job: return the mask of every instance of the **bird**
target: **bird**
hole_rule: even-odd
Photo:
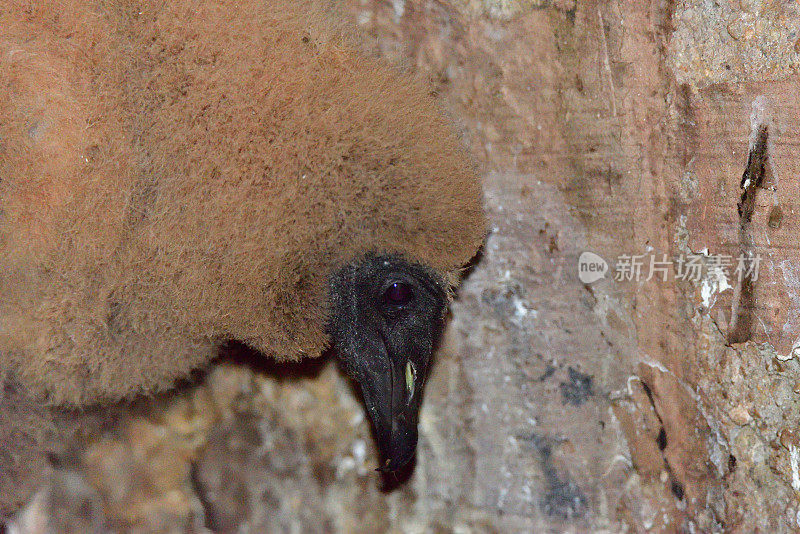
[[[7,0],[0,9],[0,381],[43,407],[78,409],[159,393],[213,360],[221,345],[233,341],[247,345],[263,357],[286,361],[319,356],[330,348],[360,388],[382,457],[381,468],[393,472],[409,464],[415,453],[422,390],[454,290],[464,267],[480,249],[487,231],[479,172],[452,120],[419,74],[381,59],[345,21],[335,3],[323,0],[40,0]],[[10,437],[0,444],[0,471],[23,473],[12,448],[24,446]]]

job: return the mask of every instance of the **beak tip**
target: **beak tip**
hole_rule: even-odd
[[[411,455],[398,461],[391,459],[386,461],[383,465],[376,468],[376,471],[384,475],[392,475],[396,477],[400,474],[411,471],[410,466],[412,466],[415,455],[411,453]]]
[[[412,464],[415,457],[416,447],[402,450],[401,454],[395,454],[388,456],[384,456],[386,459],[383,464],[375,470],[385,473],[394,473],[405,470],[408,466]]]

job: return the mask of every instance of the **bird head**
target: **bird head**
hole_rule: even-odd
[[[423,387],[435,347],[440,337],[447,306],[446,284],[440,275],[429,269],[396,256],[368,254],[340,269],[331,279],[331,314],[329,328],[337,355],[344,368],[360,386],[367,411],[372,421],[383,460],[380,471],[395,472],[408,465],[414,457],[417,443],[417,425]]]

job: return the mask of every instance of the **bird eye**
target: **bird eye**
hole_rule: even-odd
[[[394,282],[385,290],[384,297],[387,302],[394,305],[401,306],[410,302],[413,297],[413,291],[410,285],[402,282]]]

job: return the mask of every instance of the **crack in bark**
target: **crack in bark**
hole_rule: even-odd
[[[671,491],[678,500],[683,500],[685,493],[684,486],[677,478],[666,456],[665,451],[668,444],[668,440],[663,420],[656,406],[655,400],[650,386],[640,377],[639,381],[650,403],[654,414],[659,422],[660,428],[656,441],[663,460],[664,466],[669,478]]]
[[[739,254],[740,262],[744,258],[752,259],[754,244],[749,232],[749,228],[756,204],[757,189],[761,188],[766,172],[768,156],[768,148],[767,144],[769,131],[767,124],[760,124],[754,144],[749,151],[747,164],[743,173],[740,184],[742,195],[737,207],[739,218]],[[752,338],[753,309],[755,304],[754,293],[754,282],[751,274],[745,274],[734,288],[734,293],[731,305],[731,318],[727,338],[727,344],[742,343]]]

